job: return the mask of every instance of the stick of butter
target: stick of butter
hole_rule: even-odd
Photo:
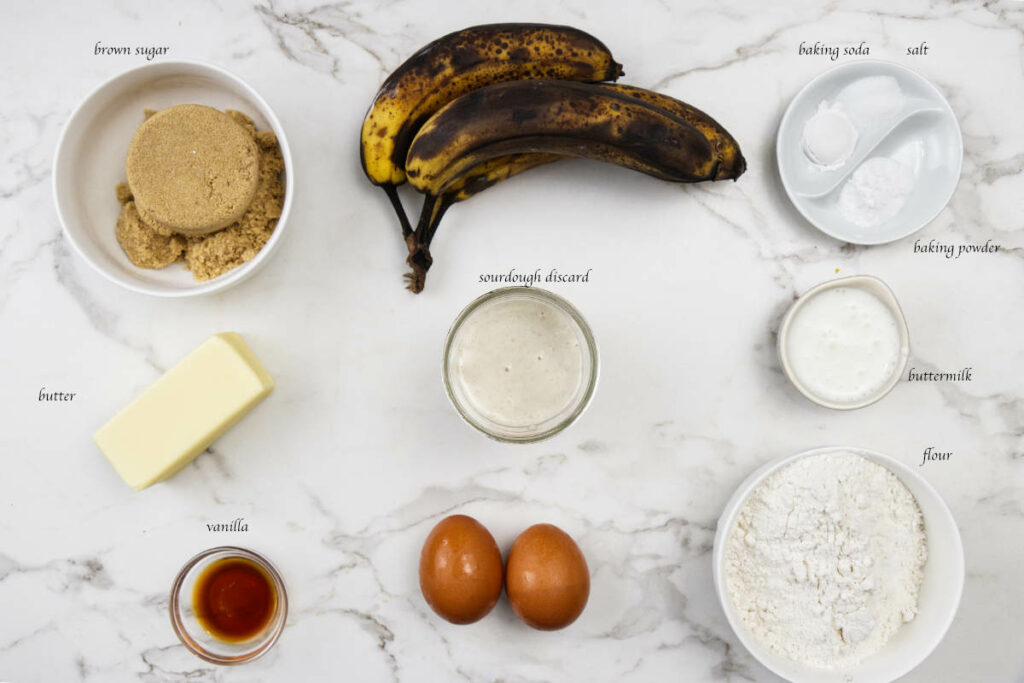
[[[273,390],[273,381],[238,333],[230,332],[214,335],[169,370],[148,389],[109,421],[94,434],[94,441],[124,481],[138,491],[171,477],[206,449]]]

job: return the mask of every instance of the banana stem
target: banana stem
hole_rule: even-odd
[[[401,225],[403,238],[407,241],[413,232],[412,227],[397,192],[397,186],[391,183],[386,183],[379,186],[384,190],[394,209]]]
[[[422,233],[419,239],[425,246],[429,248],[441,221],[446,212],[455,202],[452,195],[446,194],[440,196],[434,204],[428,224],[422,228]],[[420,231],[419,225],[416,232]]]
[[[424,287],[426,274],[432,264],[432,258],[429,247],[444,214],[454,201],[453,196],[445,194],[441,195],[428,194],[424,197],[424,202],[416,229],[407,240],[409,251],[407,262],[413,271],[406,276],[409,281],[408,288],[415,293],[419,293]]]

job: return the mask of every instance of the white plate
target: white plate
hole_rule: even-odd
[[[739,640],[756,659],[776,674],[796,683],[888,683],[906,674],[922,662],[941,642],[953,620],[961,598],[965,573],[962,541],[955,520],[939,494],[916,470],[891,457],[861,448],[834,446],[819,448],[772,460],[751,474],[737,489],[728,502],[718,522],[713,551],[713,573],[715,589],[728,621]],[[913,620],[903,625],[881,650],[853,667],[831,670],[813,668],[793,661],[763,645],[744,625],[725,589],[725,557],[728,535],[735,525],[737,515],[751,492],[769,475],[801,458],[838,451],[855,453],[884,466],[898,477],[916,499],[923,515],[927,538],[928,554],[919,595],[919,612]]]
[[[784,114],[778,131],[776,149],[778,166],[783,186],[798,211],[819,230],[837,239],[857,244],[882,244],[906,237],[930,223],[950,200],[960,177],[963,153],[962,139],[957,119],[945,98],[931,83],[910,69],[896,63],[863,59],[835,67],[812,80],[794,98]],[[855,81],[870,76],[890,76],[896,79],[906,99],[914,105],[929,110],[907,117],[908,110],[873,130],[862,130],[852,157],[837,171],[823,171],[807,158],[802,146],[803,128],[823,100],[832,101],[843,88]],[[877,156],[895,158],[911,168],[915,182],[907,201],[896,216],[875,227],[861,227],[847,220],[837,208],[838,195],[849,176],[863,160]],[[835,188],[820,196],[807,196],[833,183]],[[820,183],[816,175],[826,175],[828,182]]]
[[[267,103],[246,82],[216,66],[198,62],[170,61],[147,64],[121,73],[97,87],[72,114],[61,135],[54,161],[53,188],[58,214],[69,241],[90,266],[110,280],[136,292],[165,297],[183,297],[219,291],[238,283],[255,272],[266,260],[282,236],[292,204],[294,177],[291,155],[283,129]],[[252,117],[258,130],[272,129],[278,139],[285,165],[285,198],[282,214],[269,241],[252,260],[210,281],[198,282],[178,263],[159,270],[139,268],[131,264],[116,240],[115,227],[120,206],[115,196],[115,185],[125,180],[125,156],[133,135],[144,119],[142,111],[186,103],[204,104],[219,109],[235,109]]]

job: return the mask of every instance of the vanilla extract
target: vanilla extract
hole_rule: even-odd
[[[261,634],[270,622],[277,608],[277,597],[272,581],[263,568],[248,559],[239,557],[230,557],[215,562],[205,569],[197,581],[193,593],[193,608],[197,618],[207,632],[214,637],[224,642],[245,642]]]

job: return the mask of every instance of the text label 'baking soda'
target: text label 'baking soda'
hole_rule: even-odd
[[[817,41],[813,43],[809,43],[805,41],[801,41],[798,47],[798,55],[821,56],[827,57],[831,61],[837,61],[840,56],[867,56],[871,53],[869,45],[865,40],[856,45],[831,45]]]

